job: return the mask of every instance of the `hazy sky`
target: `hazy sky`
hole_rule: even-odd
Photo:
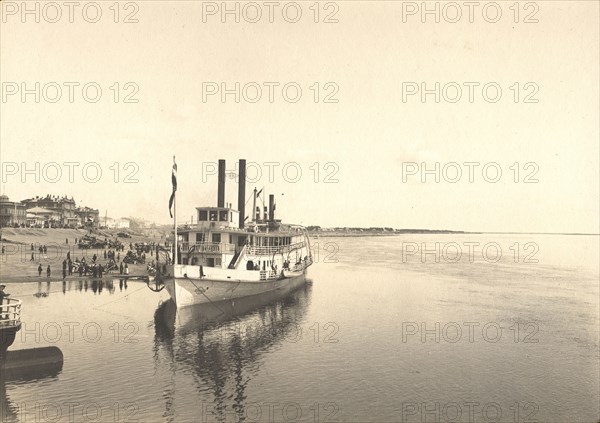
[[[262,165],[262,180],[247,185],[248,196],[255,185],[277,195],[277,212],[285,221],[326,226],[381,226],[486,231],[599,232],[599,3],[594,1],[521,3],[518,16],[512,2],[499,2],[502,15],[494,24],[495,8],[475,8],[471,24],[467,6],[455,24],[456,9],[439,2],[440,24],[429,14],[423,24],[419,2],[321,2],[316,24],[314,2],[299,2],[302,15],[295,24],[296,8],[281,1],[269,22],[269,8],[259,1],[263,17],[255,24],[256,7],[240,2],[240,23],[233,15],[207,14],[222,2],[162,1],[121,2],[117,17],[112,1],[97,3],[103,14],[95,24],[95,6],[81,1],[70,24],[68,6],[62,6],[60,19],[56,9],[40,3],[40,23],[34,14],[22,16],[21,2],[2,2],[0,77],[2,84],[0,128],[3,171],[2,191],[14,200],[47,193],[66,194],[113,217],[136,216],[167,223],[172,156],[176,154],[179,170],[178,219],[189,220],[196,206],[216,204],[216,175],[202,176],[203,163],[214,164],[220,158],[227,158],[229,170],[240,157]],[[403,171],[414,171],[410,161],[434,170],[439,162],[440,183],[431,174],[423,184],[420,173],[403,178]],[[214,87],[232,89],[240,82],[240,103],[234,96],[208,95]],[[410,89],[434,89],[439,82],[439,104],[434,95],[407,95]],[[237,184],[228,178],[226,199],[237,206]],[[481,172],[486,162],[488,180],[500,167],[503,177],[496,183],[486,181]],[[87,182],[81,173],[86,162],[89,181],[99,167],[103,172],[97,183]],[[23,162],[31,170],[39,163],[40,182],[32,175],[23,175]],[[267,162],[278,162],[273,183],[269,183]],[[22,87],[34,91],[39,82],[40,103],[32,93],[21,98]],[[72,182],[65,162],[78,162]],[[456,168],[451,162],[459,163],[463,177],[453,184]],[[124,183],[123,178],[134,170],[137,183]],[[466,162],[477,162],[471,183]],[[56,169],[52,162],[59,163],[63,176],[55,184]],[[303,90],[298,102],[292,103],[298,85]],[[503,91],[498,101],[492,102],[497,86]],[[88,99],[84,99],[81,88],[89,82]],[[94,83],[103,90],[96,103]],[[69,82],[74,88],[73,103],[69,102]],[[337,183],[323,182],[332,172]],[[473,102],[469,101],[469,82],[474,89]],[[292,184],[298,166],[303,175]],[[52,104],[59,86],[63,96]],[[254,103],[257,85],[263,96]],[[117,176],[111,168],[115,162],[121,170]],[[125,104],[127,94],[138,102]],[[269,82],[273,88],[273,103],[269,98]],[[463,97],[454,102],[459,86]],[[481,88],[487,84],[487,102]],[[128,16],[138,23],[123,23]],[[527,176],[538,183],[523,183]]]

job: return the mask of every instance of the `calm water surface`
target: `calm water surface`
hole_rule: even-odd
[[[309,271],[310,282],[292,293],[176,311],[165,292],[155,293],[139,282],[103,284],[88,282],[9,284],[7,291],[24,300],[22,318],[25,324],[10,351],[57,345],[65,355],[62,367],[25,375],[0,378],[2,421],[22,421],[257,422],[357,422],[492,421],[589,422],[599,419],[599,238],[595,236],[486,235],[407,235],[392,237],[314,239],[318,262]],[[421,257],[422,242],[429,252]]]

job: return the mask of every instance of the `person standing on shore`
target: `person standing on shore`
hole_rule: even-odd
[[[38,276],[41,276],[42,270],[43,270],[41,264],[41,262],[38,267]]]
[[[51,275],[51,269],[49,264],[47,267],[46,274],[47,272],[47,274],[48,279]]]
[[[34,254],[32,251],[31,256],[31,257],[30,261],[34,261]]]
[[[119,270],[121,275],[122,273],[123,275],[124,269],[123,262],[121,262],[120,265]]]
[[[125,276],[126,275],[130,274],[129,273],[129,270],[127,262],[124,267]]]

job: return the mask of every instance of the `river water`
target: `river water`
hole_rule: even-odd
[[[8,284],[7,291],[23,301],[23,327],[10,351],[53,346],[60,348],[65,358],[61,366],[49,366],[33,373],[0,377],[1,421],[44,422],[62,421],[141,422],[439,422],[447,421],[508,422],[591,422],[599,419],[599,240],[598,236],[455,234],[313,239],[316,262],[310,269],[308,284],[295,292],[176,310],[165,291],[153,292],[140,282],[119,283],[67,282]]]

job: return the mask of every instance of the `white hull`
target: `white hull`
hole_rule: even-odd
[[[164,282],[166,288],[177,307],[181,307],[235,299],[245,297],[251,296],[278,290],[287,290],[295,288],[301,285],[305,282],[305,272],[302,272],[292,277],[287,277],[280,279],[258,280],[247,280],[235,279],[227,280],[210,278],[206,277],[202,278],[184,277],[166,278]]]

